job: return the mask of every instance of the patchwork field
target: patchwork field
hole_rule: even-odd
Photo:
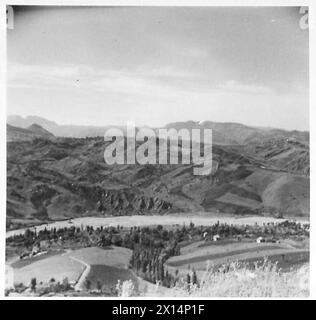
[[[309,250],[305,249],[300,249],[294,248],[285,243],[258,243],[246,241],[239,242],[235,241],[216,242],[206,242],[200,241],[181,248],[181,255],[172,257],[165,263],[166,268],[172,272],[178,269],[181,272],[187,272],[189,268],[193,268],[198,272],[206,271],[207,263],[217,266],[234,261],[254,262],[262,260],[266,257],[273,261],[278,261],[281,268],[288,268],[298,263],[303,263],[309,261]]]
[[[131,250],[126,248],[118,247],[108,247],[104,248],[92,247],[88,247],[90,248],[85,248],[77,250],[72,251],[66,254],[71,258],[74,258],[83,262],[89,265],[105,265],[114,267],[119,268],[126,268],[131,255]]]
[[[45,259],[46,259],[49,257],[55,256],[64,253],[64,250],[60,250],[56,251],[51,251],[48,253],[29,258],[19,259],[20,260],[14,259],[14,262],[11,263],[11,268],[12,266],[15,270],[16,269],[22,268],[28,265],[33,264],[38,261]]]
[[[22,283],[27,286],[32,278],[36,278],[37,283],[43,282],[44,283],[48,283],[52,278],[56,281],[62,281],[66,276],[70,283],[76,283],[85,268],[85,266],[81,263],[72,259],[69,255],[61,254],[61,255],[50,257],[31,263],[24,267],[20,268],[13,268],[14,279],[14,283],[18,284]]]
[[[90,289],[95,289],[97,285],[101,285],[107,295],[113,295],[113,289],[119,280],[123,281],[128,280],[133,280],[137,286],[137,278],[127,269],[127,265],[130,258],[131,252],[129,249],[118,247],[109,247],[105,249],[101,249],[96,247],[90,247],[77,250],[71,251],[57,255],[46,257],[44,256],[39,260],[35,258],[29,259],[27,265],[16,262],[11,265],[14,277],[14,283],[28,285],[32,278],[36,278],[37,282],[48,283],[52,278],[60,282],[67,276],[70,283],[77,284],[76,289],[81,290],[85,290],[86,280],[89,280],[89,285]]]

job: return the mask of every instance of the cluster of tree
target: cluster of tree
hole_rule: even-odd
[[[164,264],[171,256],[180,255],[180,248],[178,241],[180,235],[172,230],[166,230],[160,225],[154,228],[142,228],[140,231],[138,241],[134,246],[132,256],[130,262],[130,266],[135,270],[138,275],[147,280],[154,283],[159,281],[169,288],[174,280],[168,272],[164,270]]]
[[[195,226],[192,222],[188,226],[176,227],[163,227],[162,225],[147,227],[138,227],[124,228],[120,225],[107,227],[102,226],[95,228],[91,226],[81,227],[71,226],[57,229],[55,228],[49,229],[47,228],[37,231],[35,227],[31,229],[27,229],[24,234],[14,235],[6,239],[8,245],[19,247],[23,249],[30,249],[36,245],[40,245],[41,241],[47,242],[49,246],[59,246],[62,248],[84,247],[97,245],[103,247],[111,245],[120,246],[137,250],[153,251],[155,249],[163,249],[164,254],[170,256],[179,254],[179,243],[204,239],[205,240],[212,240],[213,235],[218,235],[222,238],[232,238],[240,236],[248,237],[271,236],[281,238],[292,236],[309,236],[309,225],[305,225],[293,222],[286,221],[281,223],[269,223],[261,225],[233,225],[218,222],[211,226]],[[146,254],[153,256],[154,253]]]
[[[18,284],[15,284],[14,289],[8,289],[6,293],[7,296],[12,291],[16,292],[21,293],[28,289],[29,287],[30,292],[36,293],[40,296],[51,293],[55,293],[66,292],[72,289],[72,287],[69,282],[68,278],[66,276],[61,282],[57,281],[53,278],[52,277],[48,283],[46,283],[38,282],[36,277],[31,278],[31,279],[28,287],[26,286],[22,283]]]

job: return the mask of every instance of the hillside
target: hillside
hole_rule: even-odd
[[[309,150],[307,145],[283,141],[284,148],[280,149],[276,144],[240,146],[235,146],[213,145],[213,170],[209,176],[193,176],[193,165],[106,165],[103,156],[107,143],[101,137],[96,138],[78,139],[72,138],[38,139],[26,141],[10,141],[7,145],[7,227],[13,228],[26,223],[39,223],[45,221],[92,215],[162,214],[176,212],[200,212],[221,214],[225,213],[237,215],[250,214],[266,214],[280,216],[309,216]],[[271,154],[270,148],[282,150],[279,154]]]
[[[37,124],[33,124],[26,128],[22,128],[13,126],[7,124],[7,141],[15,141],[32,140],[35,138],[52,138],[55,136],[54,135]]]
[[[74,125],[60,125],[55,122],[46,119],[41,117],[35,116],[31,116],[23,117],[16,115],[11,115],[7,117],[7,123],[12,126],[23,128],[27,128],[33,124],[36,123],[56,136],[63,137],[68,137],[81,138],[90,137],[103,136],[105,132],[110,126],[102,126],[98,127],[96,126]]]
[[[295,131],[297,130],[289,131],[280,129],[268,128],[252,127],[237,123],[229,123],[231,122],[224,123],[208,121],[187,121],[185,122],[178,122],[167,124],[165,128],[174,128],[178,130],[183,128],[194,129],[213,129],[213,135],[214,143],[221,144],[237,144],[242,145],[250,143],[258,143],[272,139],[293,139],[309,145],[309,133],[304,131],[305,132]]]

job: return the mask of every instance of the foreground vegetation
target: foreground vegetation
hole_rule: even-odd
[[[167,289],[159,285],[148,287],[147,291],[142,292],[138,292],[131,281],[126,281],[117,285],[118,293],[121,297],[131,296],[180,297],[276,297],[307,297],[309,294],[309,265],[305,264],[298,269],[285,273],[281,272],[277,263],[273,263],[266,259],[262,265],[256,264],[254,268],[246,263],[233,262],[228,265],[224,265],[217,269],[209,264],[200,281],[196,283],[188,282],[183,277],[172,289]],[[191,279],[193,278],[191,273]]]

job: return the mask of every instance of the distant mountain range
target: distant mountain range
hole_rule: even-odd
[[[247,144],[251,142],[258,142],[263,140],[276,139],[282,139],[286,138],[293,139],[306,143],[308,143],[309,139],[309,132],[303,131],[305,132],[297,131],[298,130],[289,131],[280,129],[270,128],[252,127],[237,123],[232,123],[228,122],[224,123],[208,121],[201,121],[197,122],[193,121],[188,121],[184,122],[178,122],[167,124],[165,128],[174,128],[178,130],[182,128],[193,129],[212,129],[213,133],[213,142],[219,144]]]
[[[223,145],[250,144],[248,143],[263,141],[271,139],[293,139],[309,145],[309,132],[296,130],[290,131],[279,129],[270,128],[252,127],[237,123],[223,123],[208,121],[187,121],[185,122],[177,122],[168,124],[163,128],[173,128],[177,130],[184,128],[191,129],[212,129],[213,133],[213,143]],[[102,136],[103,137],[107,129],[114,127],[112,126],[92,126],[70,125],[60,125],[55,122],[36,116],[28,116],[24,118],[17,115],[12,115],[7,117],[7,123],[13,126],[23,128],[29,128],[31,125],[36,124],[47,130],[57,137],[69,137],[78,138]],[[125,130],[125,127],[114,126],[122,129]],[[160,128],[154,128],[157,130]]]
[[[50,132],[54,135],[58,137],[69,137],[80,138],[89,137],[104,136],[105,131],[111,126],[98,127],[96,126],[66,125],[60,125],[55,122],[46,119],[41,117],[35,116],[28,116],[24,118],[20,116],[16,115],[12,115],[7,117],[7,124],[11,125],[16,127],[27,128],[33,124],[37,124]]]

